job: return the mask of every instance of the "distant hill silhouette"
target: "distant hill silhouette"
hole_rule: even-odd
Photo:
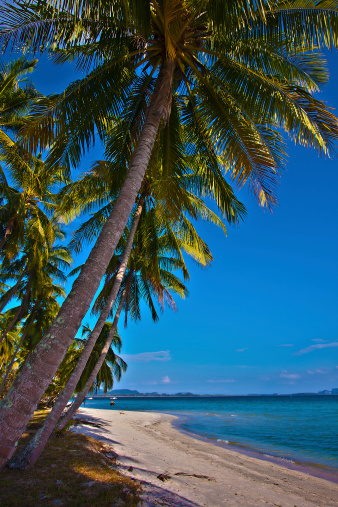
[[[142,397],[207,397],[230,397],[235,395],[209,394],[195,394],[188,392],[181,392],[173,394],[162,393],[154,392],[146,393],[142,393],[136,390],[122,389],[115,389],[105,394],[99,391],[94,397],[97,396],[101,397],[108,396],[119,396]],[[262,393],[258,394],[254,394],[238,395],[239,396],[303,396],[338,395],[338,388],[332,388],[332,390],[327,390],[321,391],[317,393],[313,392],[301,393],[294,393],[284,394],[280,395],[276,393],[272,394],[266,394]]]

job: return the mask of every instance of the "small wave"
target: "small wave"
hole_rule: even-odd
[[[290,463],[295,463],[294,461],[286,458],[273,456],[268,454],[264,454],[265,457],[267,457],[277,460]]]
[[[220,439],[217,439],[217,442],[221,442],[227,444],[229,444],[229,441]]]
[[[230,417],[237,417],[237,415],[233,414],[231,414]]]

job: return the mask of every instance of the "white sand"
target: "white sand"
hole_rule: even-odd
[[[277,464],[254,458],[191,437],[182,433],[173,427],[174,416],[164,414],[113,410],[104,410],[81,408],[79,413],[103,425],[99,429],[86,425],[76,426],[77,430],[98,438],[109,444],[118,455],[117,461],[120,472],[141,482],[144,490],[142,505],[149,507],[154,506],[206,506],[210,507],[227,506],[243,506],[320,507],[338,506],[338,485],[323,479],[314,477],[298,471],[290,470]],[[169,475],[170,479],[163,482],[158,478],[159,473]],[[207,477],[194,477],[193,474]],[[132,471],[128,471],[128,467],[133,467]],[[182,473],[190,475],[174,475]]]

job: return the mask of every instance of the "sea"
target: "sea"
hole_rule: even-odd
[[[289,468],[300,469],[317,476],[322,476],[338,482],[338,396],[235,396],[161,397],[116,397],[114,406],[109,405],[113,395],[86,400],[85,407],[92,408],[125,411],[132,410],[168,413],[178,417],[175,426],[180,430],[196,437],[258,458],[280,463]]]

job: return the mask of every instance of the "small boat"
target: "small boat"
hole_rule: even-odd
[[[92,400],[94,398],[90,397],[89,396],[88,400]]]

